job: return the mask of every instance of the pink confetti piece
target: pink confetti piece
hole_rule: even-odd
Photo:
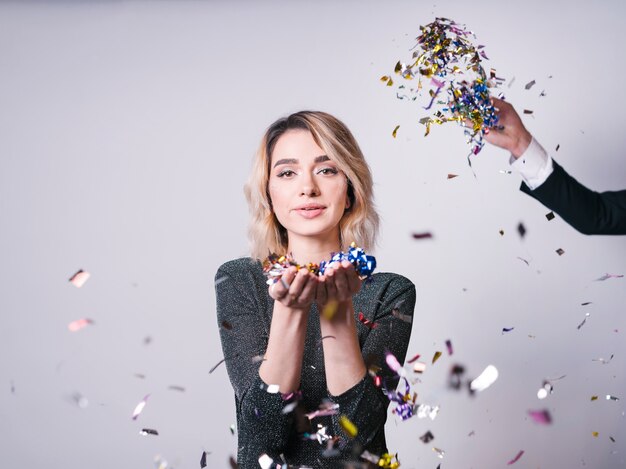
[[[528,410],[528,414],[533,420],[535,422],[539,424],[547,425],[552,423],[552,419],[550,414],[548,410],[544,409],[545,410]]]
[[[82,318],[84,319],[80,319],[70,322],[68,325],[68,329],[72,332],[76,332],[82,329],[88,325],[94,324],[93,320],[86,318]]]
[[[387,351],[386,356],[386,362],[390,369],[402,377],[406,376],[406,371],[398,361],[396,357],[391,353]]]
[[[146,404],[148,399],[150,396],[150,394],[147,394],[137,405],[133,413],[132,418],[134,420],[136,420],[143,410]]]
[[[80,288],[84,285],[85,282],[89,279],[90,275],[89,273],[80,269],[75,274],[70,277],[69,282],[71,282],[75,287]]]
[[[601,277],[596,279],[595,281],[604,281],[611,278],[623,278],[624,276],[625,275],[615,274],[611,274],[607,273]]]
[[[518,461],[522,456],[524,453],[523,449],[522,451],[521,449],[516,456],[507,463],[507,465],[511,465]]]
[[[310,420],[316,417],[327,416],[338,414],[339,404],[334,403],[326,402],[320,405],[318,410],[305,414],[308,419]]]
[[[451,355],[453,354],[453,349],[451,340],[447,339],[445,343],[447,348],[448,354]]]

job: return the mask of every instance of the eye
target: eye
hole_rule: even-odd
[[[287,178],[291,178],[294,174],[295,176],[295,172],[289,169],[284,169],[286,170],[283,170],[277,174],[277,177],[281,178],[285,177]]]
[[[326,168],[323,168],[318,171],[317,174],[330,175],[335,175],[339,173],[338,169],[330,167]]]

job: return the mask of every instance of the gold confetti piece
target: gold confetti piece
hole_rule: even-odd
[[[391,87],[392,85],[393,87],[393,83],[394,83],[391,77],[390,76],[387,82],[387,86]]]
[[[394,129],[392,133],[393,138],[396,138],[398,129],[399,129],[400,125],[397,125]]]
[[[595,431],[593,431],[592,434],[594,437],[598,437],[599,436],[599,432]]]
[[[337,311],[338,307],[338,302],[336,301],[330,301],[330,302],[326,304],[322,311],[322,315],[325,319],[329,321],[333,318]]]
[[[76,332],[87,326],[87,325],[94,324],[93,320],[86,318],[82,318],[84,319],[75,320],[68,324],[68,329],[72,332]]]
[[[598,399],[598,397],[599,396],[595,395],[591,397],[591,401],[594,401]]]
[[[345,415],[341,415],[339,418],[339,423],[341,427],[344,431],[350,438],[354,438],[358,434],[358,430],[356,426]]]
[[[433,364],[439,359],[442,354],[442,352],[440,351],[436,351],[432,359],[432,364]]]
[[[68,280],[76,287],[79,288],[83,286],[90,276],[91,275],[87,272],[80,269]]]
[[[566,252],[563,249],[559,248],[555,251],[559,256],[561,256]]]
[[[380,78],[380,81],[384,82],[388,82],[386,81],[390,80],[390,77],[385,75]]]

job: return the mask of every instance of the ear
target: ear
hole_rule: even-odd
[[[345,208],[346,210],[350,208],[351,205],[349,196],[346,196],[346,201]]]

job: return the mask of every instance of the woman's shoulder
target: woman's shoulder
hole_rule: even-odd
[[[261,262],[259,260],[248,257],[239,258],[227,261],[220,265],[217,271],[215,278],[216,282],[225,275],[244,280],[250,276],[263,278],[263,270]]]
[[[411,280],[404,276],[396,273],[388,272],[378,272],[373,274],[371,278],[371,282],[378,285],[383,286],[387,288],[392,287],[395,289],[415,288],[415,286]]]

